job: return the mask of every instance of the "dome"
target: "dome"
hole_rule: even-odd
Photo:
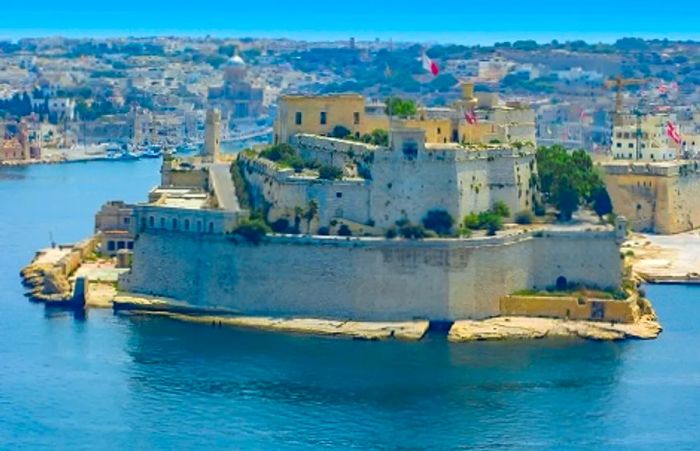
[[[236,54],[230,58],[225,65],[230,66],[245,66],[246,64],[244,60],[237,54]]]

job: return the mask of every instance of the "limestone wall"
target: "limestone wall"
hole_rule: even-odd
[[[146,294],[170,297],[198,305],[225,307],[250,315],[300,315],[371,320],[406,320],[416,318],[443,320],[482,318],[500,314],[500,298],[515,291],[528,288],[544,288],[555,283],[562,274],[568,281],[600,285],[616,282],[619,286],[619,256],[606,254],[616,247],[613,232],[583,233],[582,237],[557,251],[544,251],[548,238],[523,234],[519,236],[465,240],[437,240],[415,241],[375,239],[352,239],[272,236],[258,246],[225,236],[190,234],[165,230],[146,230],[136,240],[132,270],[121,282],[120,289]],[[597,250],[603,253],[598,258],[590,260],[584,258]]]
[[[614,212],[626,216],[632,230],[665,234],[678,233],[700,227],[700,172],[694,163],[675,164],[671,163],[661,163],[657,164],[603,165],[604,178],[613,203]]]

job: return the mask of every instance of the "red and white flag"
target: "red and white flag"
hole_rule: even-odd
[[[423,68],[434,76],[438,75],[440,71],[439,67],[436,62],[428,57],[426,53],[422,53],[421,60]]]
[[[465,119],[468,124],[472,125],[476,125],[478,122],[477,116],[473,110],[469,111],[465,111],[463,114]]]
[[[675,124],[674,124],[670,121],[668,122],[667,123],[666,132],[668,136],[669,137],[678,145],[682,143],[682,138],[680,133]]]

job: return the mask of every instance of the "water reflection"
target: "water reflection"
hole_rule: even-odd
[[[142,398],[185,397],[190,407],[195,407],[200,421],[226,430],[231,423],[244,423],[243,433],[256,443],[270,439],[270,444],[280,444],[288,430],[295,430],[302,444],[317,445],[331,440],[334,444],[367,440],[385,445],[424,446],[550,444],[558,443],[559,435],[547,425],[576,421],[579,438],[585,440],[587,427],[605,430],[600,418],[618,383],[618,371],[626,346],[614,343],[596,343],[577,340],[549,340],[495,343],[451,344],[437,336],[420,343],[388,342],[362,342],[340,339],[294,336],[219,328],[175,322],[160,318],[129,317],[130,335],[127,352],[132,358],[128,376],[134,396]],[[186,433],[182,426],[174,434]]]

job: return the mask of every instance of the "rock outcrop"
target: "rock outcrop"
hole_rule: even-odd
[[[518,339],[537,339],[547,337],[574,337],[597,340],[648,339],[656,338],[663,330],[654,315],[644,315],[640,321],[628,324],[587,321],[571,321],[559,319],[547,318],[513,317],[496,317],[481,321],[464,320],[455,322],[448,334],[448,340],[455,342]]]

